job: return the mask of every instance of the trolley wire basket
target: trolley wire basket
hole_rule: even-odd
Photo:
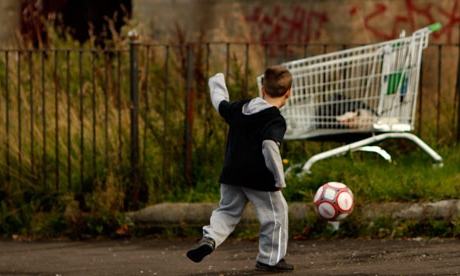
[[[389,138],[401,138],[411,140],[435,160],[435,164],[442,165],[443,159],[422,140],[410,132],[414,129],[416,107],[423,50],[427,47],[430,33],[441,28],[439,22],[418,30],[408,37],[401,34],[400,38],[383,42],[287,62],[280,64],[291,72],[293,79],[291,96],[281,111],[287,122],[286,140],[313,139],[345,137],[353,142],[312,156],[307,162],[301,165],[302,171],[309,172],[312,165],[319,160],[357,150],[374,151],[391,162],[391,157],[382,148],[370,145]],[[263,76],[258,76],[259,91],[261,91]]]

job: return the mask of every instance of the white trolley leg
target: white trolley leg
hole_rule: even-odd
[[[416,144],[430,156],[434,159],[436,165],[442,168],[443,164],[443,160],[441,156],[437,153],[423,141],[415,135],[410,133],[385,133],[374,136],[352,143],[336,148],[314,155],[303,165],[302,170],[304,172],[311,173],[310,169],[315,162],[331,157],[335,156],[342,155],[350,151],[360,150],[364,148],[366,151],[366,146],[387,139],[391,139],[395,138],[406,139],[410,140]],[[373,151],[378,153],[387,160],[391,162],[391,158],[385,151],[381,151],[376,148],[367,148],[368,151]]]
[[[355,150],[358,151],[373,152],[380,155],[383,158],[389,162],[393,161],[392,160],[390,154],[380,147],[378,146],[364,146],[357,149]]]

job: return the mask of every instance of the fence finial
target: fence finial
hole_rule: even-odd
[[[132,30],[131,29],[128,33],[128,36],[131,42],[132,42],[136,41],[139,37],[139,35],[135,29]]]

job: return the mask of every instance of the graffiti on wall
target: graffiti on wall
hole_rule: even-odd
[[[249,24],[254,24],[259,31],[260,29],[260,41],[267,43],[282,42],[297,42],[301,43],[310,41],[313,39],[319,39],[324,26],[329,20],[326,12],[321,13],[310,11],[303,7],[298,6],[289,11],[282,11],[282,8],[278,5],[274,5],[271,13],[263,13],[260,6],[255,6],[251,14],[247,15],[245,18]]]
[[[273,44],[267,49],[269,55],[273,56],[284,51],[284,47],[283,43],[306,43],[311,41],[320,39],[325,24],[330,21],[326,12],[320,13],[311,11],[303,7],[298,6],[287,12],[283,11],[280,6],[274,4],[272,13],[263,13],[260,6],[256,6],[250,15],[246,16],[245,19],[249,25],[254,25],[259,32],[260,36],[259,39],[262,44]],[[289,56],[292,53],[284,53]],[[277,43],[281,43],[278,45],[272,45]]]
[[[446,43],[453,43],[453,34],[457,31],[460,20],[460,13],[459,0],[441,2],[450,6],[440,6],[440,2],[428,1],[404,0],[403,8],[395,12],[387,2],[373,2],[371,6],[362,7],[357,5],[347,8],[347,14],[351,20],[363,20],[364,31],[373,36],[378,40],[386,40],[398,37],[402,25],[411,28],[406,30],[410,33],[419,28],[421,24],[430,24],[436,22],[441,22],[443,26],[442,30],[432,35],[434,39],[440,39]],[[283,8],[279,5],[274,5],[267,8],[256,5],[245,17],[246,22],[257,31],[258,39],[263,43],[307,43],[320,40],[328,24],[332,24],[330,17],[336,16],[337,12],[324,11],[320,12],[311,10],[307,7],[298,5],[290,9]],[[384,24],[389,28],[381,30],[382,20],[389,21]]]
[[[417,26],[417,22],[426,22],[427,25],[436,22],[441,22],[443,27],[440,31],[433,34],[433,39],[438,39],[442,38],[447,43],[453,43],[452,38],[454,31],[458,29],[458,25],[460,22],[460,12],[459,1],[457,0],[450,2],[452,7],[444,8],[433,3],[425,3],[425,5],[421,6],[414,0],[405,0],[404,9],[400,16],[398,13],[389,23],[390,29],[385,32],[374,27],[373,23],[381,21],[391,11],[387,4],[379,3],[375,3],[373,9],[366,13],[365,18],[364,17],[365,30],[371,33],[378,38],[384,40],[395,39],[398,35],[399,30],[398,25],[410,26],[412,32],[421,26]],[[350,15],[353,16],[359,8],[354,6],[350,11]]]

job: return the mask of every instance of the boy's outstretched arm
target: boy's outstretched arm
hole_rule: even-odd
[[[220,103],[224,100],[229,101],[229,96],[225,81],[224,75],[221,73],[217,73],[217,74],[210,78],[208,82],[208,83],[210,90],[210,95],[212,103],[214,107],[218,112]]]

